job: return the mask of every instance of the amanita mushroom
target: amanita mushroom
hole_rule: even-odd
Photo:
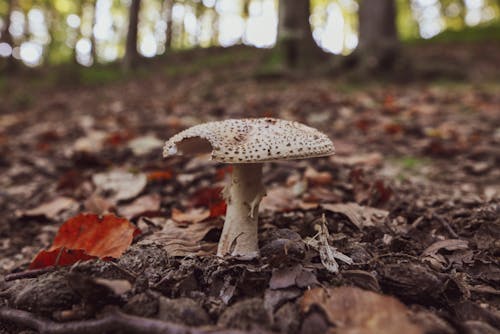
[[[163,154],[164,158],[176,154],[186,154],[211,153],[211,159],[218,162],[234,164],[231,181],[226,187],[223,192],[227,205],[227,210],[223,230],[218,246],[217,256],[224,256],[229,255],[244,259],[251,259],[259,256],[258,239],[258,211],[260,202],[266,191],[262,183],[262,167],[264,162],[320,157],[334,154],[334,147],[332,141],[324,134],[315,129],[297,122],[283,120],[271,118],[249,118],[210,122],[194,126],[179,133],[168,140],[164,147]]]

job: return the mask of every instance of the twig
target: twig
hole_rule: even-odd
[[[446,220],[438,214],[434,213],[433,216],[436,219],[443,225],[453,238],[459,238],[458,234],[457,234]]]
[[[55,266],[51,266],[49,267],[38,269],[30,269],[23,271],[6,275],[4,278],[5,281],[11,281],[20,279],[31,278],[35,278],[43,274],[54,271],[57,267]]]
[[[24,326],[35,330],[42,334],[73,334],[102,333],[110,331],[123,331],[129,333],[170,334],[243,334],[248,332],[232,329],[223,329],[212,327],[205,327],[195,328],[154,319],[145,318],[129,315],[116,310],[108,313],[99,319],[59,323],[44,319],[36,316],[29,312],[8,308],[0,308],[0,320],[8,321],[20,326]]]

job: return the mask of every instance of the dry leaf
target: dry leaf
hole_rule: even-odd
[[[200,223],[185,225],[180,225],[171,219],[168,219],[164,224],[162,230],[154,233],[140,241],[139,244],[145,244],[158,243],[166,250],[169,255],[174,256],[201,255],[215,254],[217,247],[217,243],[203,241],[203,239],[210,230],[223,227],[223,222],[219,219],[215,219]]]
[[[145,174],[140,173],[136,174],[130,173],[120,170],[116,170],[105,173],[101,173],[93,175],[92,180],[96,186],[99,193],[112,192],[111,198],[116,201],[132,199],[141,193],[147,184],[147,178]]]
[[[305,171],[304,173],[304,177],[310,182],[314,184],[324,185],[332,182],[333,178],[330,172],[319,172],[313,168],[312,167],[308,167]]]
[[[456,239],[449,239],[445,240],[437,241],[424,250],[422,254],[424,256],[434,255],[440,251],[438,250],[444,249],[450,251],[459,250],[463,250],[468,249],[468,241],[464,240]]]
[[[135,156],[140,156],[145,155],[149,153],[158,148],[162,147],[163,143],[164,142],[151,135],[140,137],[131,140],[128,144],[128,148],[130,148]]]
[[[84,206],[86,211],[100,215],[111,212],[115,209],[115,204],[111,201],[95,193],[94,193],[84,202]]]
[[[122,206],[118,208],[118,213],[125,218],[130,219],[140,216],[142,214],[149,212],[156,212],[160,210],[161,200],[160,196],[157,194],[152,194],[150,195],[145,195],[135,199],[132,203]]]
[[[337,213],[341,213],[348,217],[351,222],[359,229],[361,230],[365,227],[370,226],[375,226],[383,222],[389,213],[388,211],[365,206],[361,206],[356,203],[352,202],[350,203],[328,204],[323,204],[321,205],[325,210]]]
[[[107,136],[105,132],[92,130],[84,137],[77,139],[73,146],[72,150],[76,152],[81,152],[94,153],[99,152],[103,149],[104,142]]]
[[[362,165],[368,167],[375,167],[381,165],[383,157],[380,153],[377,152],[373,153],[354,154],[347,156],[334,155],[330,157],[330,161],[334,163],[350,166]]]
[[[76,211],[80,205],[76,201],[71,198],[67,197],[57,197],[51,201],[43,204],[35,208],[25,211],[20,214],[23,216],[44,216],[49,219],[53,219],[57,218],[58,214],[64,211]]]
[[[184,212],[181,211],[173,207],[171,218],[175,221],[179,223],[183,222],[188,223],[198,223],[210,217],[210,210],[203,208],[192,208]]]
[[[301,302],[301,306],[302,312],[307,313],[315,306],[320,307],[323,311],[327,318],[335,327],[334,333],[357,334],[363,333],[408,334],[420,334],[424,332],[409,320],[407,314],[409,311],[403,304],[396,299],[392,297],[381,295],[371,291],[367,291],[353,287],[340,287],[328,289],[318,288],[306,291]]]

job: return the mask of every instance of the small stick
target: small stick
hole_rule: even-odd
[[[459,238],[458,234],[457,234],[446,220],[438,214],[434,213],[433,216],[433,218],[437,219],[446,229],[450,234],[453,238]]]
[[[4,307],[0,309],[0,320],[11,322],[17,325],[27,327],[35,330],[42,334],[72,334],[103,333],[111,331],[121,331],[129,333],[168,334],[243,334],[249,332],[232,329],[222,329],[214,327],[190,327],[154,319],[140,317],[126,314],[117,310],[111,311],[99,319],[58,323],[38,317],[29,312]]]
[[[55,266],[51,266],[49,267],[37,269],[30,269],[23,271],[6,275],[4,278],[5,281],[12,281],[20,279],[31,278],[35,278],[43,274],[54,271],[57,267]]]

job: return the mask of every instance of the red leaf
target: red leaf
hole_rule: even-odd
[[[231,174],[233,169],[232,165],[231,165],[224,167],[217,170],[216,173],[216,179],[217,181],[221,181],[224,180],[226,175]]]
[[[51,251],[43,250],[37,254],[31,263],[29,267],[31,269],[39,269],[55,265],[62,266],[66,266],[71,265],[79,261],[83,261],[98,258],[95,256],[91,256],[87,254],[82,250],[73,250],[62,248],[57,248]]]
[[[215,203],[220,202],[222,199],[221,194],[223,187],[217,187],[209,188],[211,187],[206,187],[200,189],[193,194],[192,201],[193,206],[200,206],[211,207]]]
[[[210,211],[210,218],[218,217],[225,214],[227,206],[221,195],[223,187],[219,187],[207,188],[209,187],[198,190],[193,196],[192,201],[193,206],[197,207],[199,206],[208,207]]]
[[[225,201],[220,201],[210,206],[210,217],[215,218],[213,217],[218,217],[226,214],[227,204],[226,205]]]
[[[101,218],[97,215],[93,214],[81,214],[66,221],[60,228],[51,247],[47,251],[43,250],[36,256],[31,265],[32,267],[52,265],[69,265],[74,263],[79,260],[85,260],[97,257],[102,258],[110,257],[115,258],[119,258],[132,242],[133,237],[141,232],[136,227],[127,220],[110,214],[106,215]],[[62,247],[64,250],[56,264],[56,262]]]
[[[133,138],[134,138],[134,134],[130,132],[124,131],[119,131],[109,134],[108,136],[105,140],[105,143],[111,146],[119,146],[129,141]]]
[[[148,181],[162,181],[169,180],[173,177],[173,173],[171,171],[167,170],[156,170],[158,171],[153,171],[148,173],[147,176]]]

